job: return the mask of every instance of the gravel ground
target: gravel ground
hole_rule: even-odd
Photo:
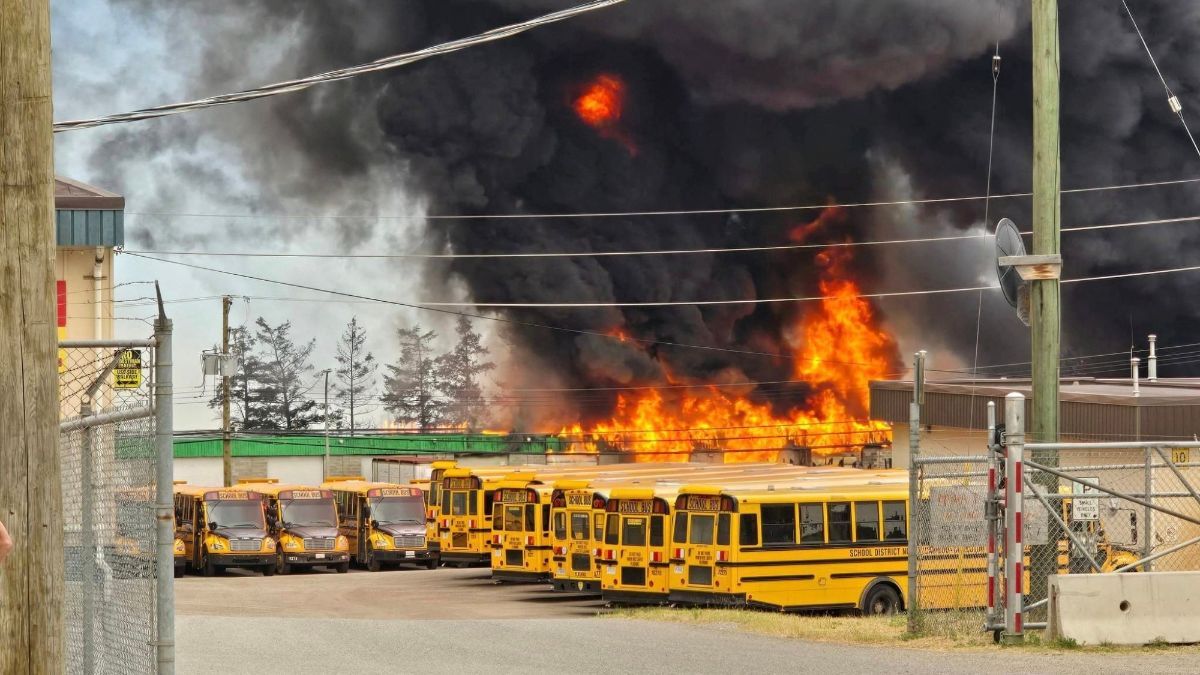
[[[757,635],[723,624],[694,625],[597,616],[603,608],[594,600],[554,594],[541,585],[492,585],[487,570],[444,570],[338,574],[320,573],[268,578],[238,574],[209,579],[189,577],[176,582],[178,673],[361,673],[365,672],[480,673],[684,673],[796,672],[805,673],[949,673],[1005,671],[1024,673],[1200,673],[1200,658],[1193,652],[1084,653],[1068,651],[1048,653],[1029,650],[941,651],[810,642]]]

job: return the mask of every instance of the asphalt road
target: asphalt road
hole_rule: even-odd
[[[1004,671],[1026,673],[1200,673],[1200,659],[1193,653],[1039,653],[1022,650],[946,652],[817,643],[755,635],[730,626],[665,623],[597,616],[603,609],[597,601],[554,594],[539,585],[492,585],[488,570],[441,570],[346,574],[318,573],[268,578],[236,574],[209,579],[191,577],[177,581],[177,654],[180,673],[291,673],[428,672],[545,673],[727,673],[748,671],[818,673],[948,673]]]

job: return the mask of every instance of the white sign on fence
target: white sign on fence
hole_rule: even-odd
[[[951,547],[986,547],[987,526],[985,515],[986,488],[982,486],[939,486],[930,488],[930,544],[934,546]],[[1041,545],[1047,543],[1049,516],[1044,505],[1031,494],[1026,494],[1023,505],[1024,541],[1025,545]]]
[[[1072,499],[1071,517],[1072,521],[1099,521],[1099,506],[1097,497],[1084,497],[1080,495],[1100,495],[1100,490],[1075,482],[1073,486],[1074,497]],[[1100,480],[1096,477],[1083,477],[1079,479],[1098,485]]]

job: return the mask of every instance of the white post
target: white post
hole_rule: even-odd
[[[1149,334],[1148,379],[1151,382],[1156,382],[1157,378],[1156,336],[1155,334]]]
[[[1005,565],[1006,597],[1004,642],[1009,643],[1023,642],[1024,545],[1023,540],[1023,459],[1025,396],[1014,391],[1006,396],[1005,425],[1006,447],[1005,493],[1006,499],[1005,528]]]
[[[1140,395],[1139,387],[1140,363],[1140,358],[1136,357],[1131,357],[1131,377],[1134,397],[1139,397]]]
[[[996,623],[997,543],[998,529],[997,525],[998,509],[997,484],[997,453],[993,441],[996,429],[996,408],[994,402],[988,401],[987,406],[988,436],[987,440],[988,470],[985,515],[987,526],[987,606],[985,622],[987,631],[993,630]]]
[[[324,387],[324,466],[323,470],[324,476],[324,480],[328,480],[330,475],[329,426],[329,379],[330,369],[324,371],[325,380]]]

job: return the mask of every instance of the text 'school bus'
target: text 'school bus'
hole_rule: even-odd
[[[690,486],[682,489],[676,500],[670,545],[670,602],[712,604],[765,607],[776,610],[855,609],[871,614],[893,613],[905,607],[908,531],[907,488],[894,485],[824,486],[770,490]]]
[[[237,567],[261,570],[264,575],[272,576],[276,568],[276,542],[267,534],[262,494],[238,488],[199,487],[181,484],[174,487],[175,512],[177,525],[177,537],[183,541],[185,556],[192,568],[198,570],[206,576],[213,576],[220,568]]]
[[[379,571],[383,565],[405,563],[433,569],[438,565],[437,553],[429,550],[426,535],[424,492],[415,487],[386,483],[349,480],[322,483],[322,488],[333,492],[339,515],[339,532],[347,538],[352,559],[372,572]]]
[[[606,488],[590,488],[592,481],[573,479],[555,481],[551,502],[552,587],[557,591],[594,593],[600,594],[599,570],[594,561],[598,552],[597,545],[603,538],[604,511],[610,489]]]
[[[538,482],[516,478],[501,481],[493,492],[492,521],[492,578],[497,581],[534,582],[550,581],[551,575],[550,515],[552,487]]]
[[[329,567],[342,574],[348,571],[350,558],[347,538],[339,534],[337,512],[332,491],[310,486],[280,484],[274,479],[239,480],[238,488],[259,492],[264,496],[269,534],[275,539],[277,554],[276,567],[279,574],[289,574],[294,567]]]

